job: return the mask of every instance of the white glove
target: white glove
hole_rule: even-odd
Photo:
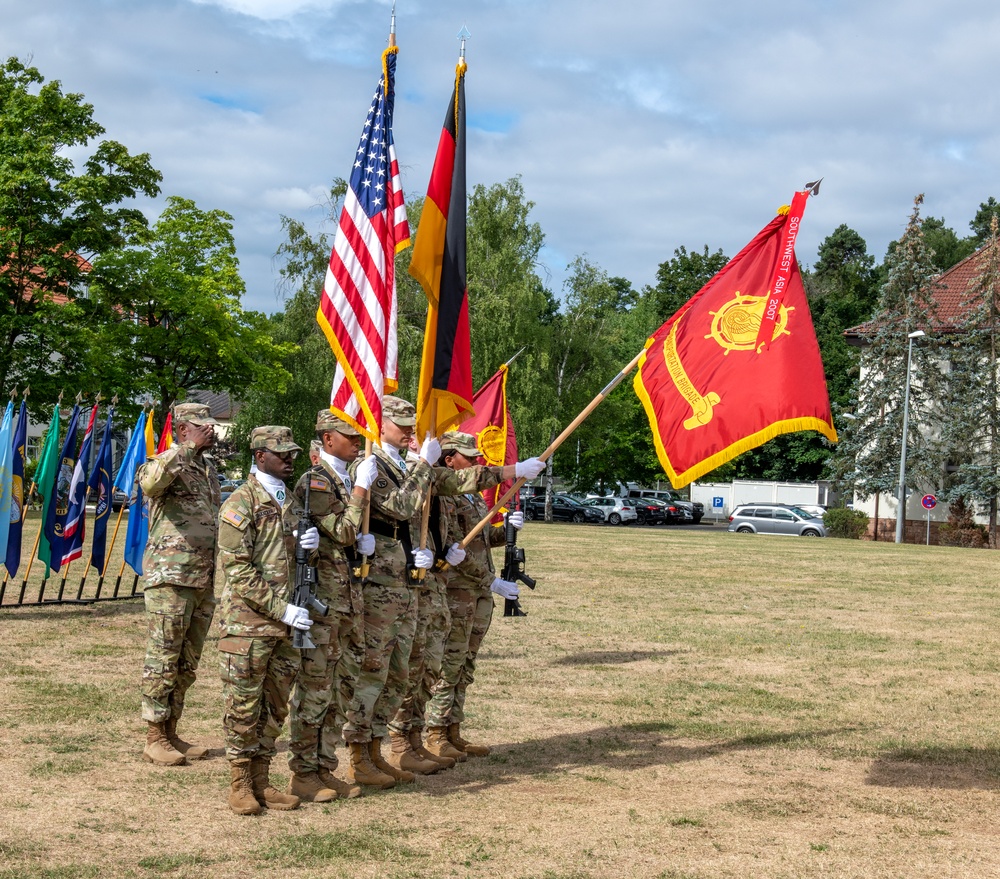
[[[515,530],[518,531],[523,528],[524,520],[524,515],[523,511],[515,511],[507,514],[507,519]]]
[[[436,438],[428,437],[421,446],[419,456],[431,465],[436,465],[440,458],[441,454],[441,448],[440,443]]]
[[[298,541],[298,545],[304,549],[310,551],[317,549],[319,545],[319,533],[317,528],[314,526],[306,530],[300,537],[298,530],[293,530],[293,535]]]
[[[447,563],[451,566],[455,566],[461,563],[466,557],[466,551],[456,541],[448,550],[445,557]]]
[[[429,549],[419,549],[411,551],[414,557],[414,567],[421,569],[430,569],[434,563],[434,553]]]
[[[358,462],[355,472],[355,484],[365,490],[369,490],[377,475],[377,465],[375,455]]]
[[[373,534],[369,533],[367,534],[359,534],[356,543],[356,550],[359,555],[366,556],[370,556],[374,555],[375,549],[375,539]]]
[[[519,594],[519,590],[516,583],[504,580],[498,577],[495,577],[490,587],[492,592],[497,594],[506,599],[512,600],[517,598]]]
[[[536,457],[532,457],[515,463],[515,477],[519,479],[523,477],[530,480],[535,478],[543,472],[547,464]]]
[[[307,609],[289,603],[282,617],[282,622],[289,626],[303,631],[307,630],[312,626],[313,622],[310,617]]]

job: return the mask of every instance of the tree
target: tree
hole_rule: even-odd
[[[844,487],[852,489],[863,499],[882,493],[895,493],[898,481],[908,349],[908,334],[917,330],[931,330],[935,324],[934,281],[938,271],[924,237],[919,210],[923,197],[918,195],[904,234],[887,258],[887,278],[881,292],[863,354],[855,421],[843,430],[837,452]],[[932,438],[933,407],[940,394],[941,383],[933,336],[914,343],[907,452],[907,473],[910,480],[936,486],[940,469],[940,458]]]
[[[981,203],[974,218],[969,225],[973,232],[973,241],[976,248],[981,247],[991,239],[992,218],[1000,216],[1000,205],[994,197],[990,196],[985,203]]]
[[[974,252],[977,246],[974,237],[960,239],[954,230],[946,226],[944,220],[928,216],[923,222],[924,240],[931,251],[934,265],[942,272],[948,270]]]
[[[710,255],[707,243],[702,252],[693,251],[689,253],[683,245],[675,249],[673,258],[660,264],[657,270],[657,285],[644,289],[644,296],[652,299],[659,324],[669,318],[694,295],[716,274],[724,267],[728,260],[721,248]]]
[[[90,391],[99,389],[99,365],[115,353],[94,347],[94,335],[103,315],[83,298],[89,259],[124,245],[146,225],[139,209],[120,205],[140,195],[157,196],[162,175],[151,166],[148,154],[132,155],[116,141],[102,140],[78,169],[68,152],[76,153],[106,132],[93,118],[93,107],[78,94],[63,94],[58,80],[46,84],[38,70],[10,57],[0,68],[0,266],[0,392],[6,395],[11,385],[30,383],[33,410],[52,402],[61,387]]]
[[[982,271],[970,286],[958,331],[949,347],[950,359],[943,405],[942,438],[953,471],[944,498],[952,502],[971,501],[986,509],[989,520],[990,545],[996,546],[997,518],[997,499],[1000,489],[1000,383],[997,376],[1000,365],[1000,250],[997,213],[990,217],[990,235],[983,256]]]
[[[241,308],[244,285],[238,269],[231,217],[221,210],[203,211],[189,200],[172,196],[154,227],[135,229],[135,245],[107,252],[95,260],[91,287],[97,301],[107,308],[110,319],[104,332],[107,348],[116,352],[121,388],[134,395],[149,394],[157,401],[160,418],[189,389],[224,390],[238,396],[255,382],[265,382],[278,392],[289,377],[281,362],[295,346],[272,342],[264,315]]]
[[[311,235],[301,222],[287,217],[281,217],[287,239],[279,245],[276,256],[282,262],[279,272],[286,295],[284,310],[269,319],[269,331],[274,342],[286,348],[281,364],[290,377],[282,389],[277,390],[267,382],[256,381],[245,394],[245,404],[237,417],[232,434],[245,466],[249,466],[249,435],[254,427],[265,424],[289,425],[298,444],[305,448],[314,436],[317,411],[329,405],[336,360],[329,344],[317,322],[316,315],[332,247],[326,234]],[[330,189],[330,215],[336,216],[346,188],[346,182],[338,177]],[[296,462],[296,477],[308,467],[308,456],[302,454]]]

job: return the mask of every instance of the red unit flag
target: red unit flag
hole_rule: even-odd
[[[659,460],[674,487],[681,487],[742,453],[784,433],[813,430],[836,442],[823,366],[794,251],[794,243],[808,194],[797,192],[790,209],[785,207],[756,237],[648,340],[633,385],[649,416]]]
[[[485,465],[504,466],[516,463],[518,459],[518,450],[514,425],[510,417],[506,396],[506,383],[508,367],[505,363],[476,393],[473,398],[475,414],[462,423],[462,430],[475,436]],[[498,486],[481,492],[490,510],[495,505],[496,501],[512,484],[513,480],[507,480]],[[498,511],[493,522],[502,522],[502,511]]]

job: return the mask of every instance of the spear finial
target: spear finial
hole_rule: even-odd
[[[111,406],[116,406],[118,401],[118,397],[117,392],[113,397],[111,401]]]
[[[464,24],[457,37],[461,42],[459,64],[465,64],[466,46],[466,41],[471,38],[471,34]]]
[[[83,396],[83,392],[79,390],[75,398],[77,406],[81,403]]]
[[[390,47],[396,46],[396,21],[395,0],[393,0],[391,15],[390,34],[388,43]]]
[[[11,393],[11,401],[13,402],[17,395],[17,389],[16,385],[15,385]]]
[[[805,184],[804,191],[808,191],[812,196],[816,196],[819,194],[820,186],[824,178],[821,177],[817,180]]]
[[[27,400],[26,399],[30,394],[30,385],[26,386],[24,391],[22,395],[23,399]]]
[[[58,396],[57,401],[57,405],[61,404],[64,395],[64,391],[61,389]]]

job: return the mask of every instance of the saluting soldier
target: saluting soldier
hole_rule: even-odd
[[[148,726],[143,758],[158,765],[177,765],[206,756],[208,749],[188,743],[177,737],[177,725],[183,711],[186,692],[194,681],[215,606],[213,583],[221,492],[216,470],[208,453],[215,442],[214,426],[218,424],[207,405],[183,402],[172,407],[174,445],[139,467],[138,481],[149,502],[149,534],[144,556],[144,597],[148,634],[142,681],[142,716]]]
[[[258,814],[264,809],[291,810],[301,803],[298,797],[278,791],[270,784],[269,766],[276,753],[275,742],[288,711],[289,694],[301,659],[291,638],[291,629],[307,630],[313,625],[308,610],[289,603],[294,589],[296,538],[307,551],[319,546],[319,531],[313,526],[301,535],[295,530],[304,510],[285,483],[292,476],[294,460],[300,450],[287,426],[266,426],[253,429],[250,444],[256,469],[221,507],[217,577],[220,593],[220,667],[225,703],[223,723],[227,756],[231,769],[229,807],[239,815]]]
[[[490,547],[504,545],[504,528],[487,526],[468,545],[464,559],[445,572],[450,621],[439,677],[432,687],[430,700],[426,707],[427,750],[434,754],[462,761],[469,756],[485,756],[491,752],[488,746],[475,744],[463,738],[461,732],[467,687],[473,682],[479,648],[492,620],[494,592],[505,599],[517,598],[519,591],[516,584],[496,576]],[[470,494],[441,498],[442,516],[446,517],[449,525],[448,543],[461,542],[488,513],[488,509],[480,494]],[[452,470],[461,471],[474,467],[481,453],[472,435],[455,431],[442,436],[442,454],[445,465]],[[544,463],[535,457],[515,465],[515,476],[533,478],[544,469]],[[508,513],[509,522],[518,530],[523,526],[523,512]]]
[[[353,698],[357,671],[363,659],[363,602],[361,582],[354,572],[360,555],[372,555],[375,538],[359,533],[367,492],[378,470],[374,459],[359,462],[355,481],[348,475],[348,467],[357,460],[362,439],[355,428],[326,409],[318,412],[316,426],[319,447],[314,467],[303,475],[294,489],[297,500],[304,504],[307,486],[309,490],[309,511],[320,535],[317,565],[317,597],[329,606],[328,616],[314,616],[311,637],[316,647],[301,651],[302,662],[292,691],[290,709],[289,767],[293,775],[287,792],[307,801],[325,802],[338,797],[353,798],[361,794],[360,786],[345,783],[333,774],[338,764],[335,748],[342,736],[337,707],[349,704]],[[352,659],[340,662],[346,651]]]

